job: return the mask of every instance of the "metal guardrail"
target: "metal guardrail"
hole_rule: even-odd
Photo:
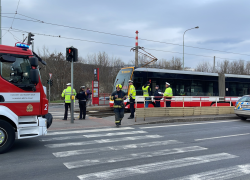
[[[108,106],[109,105],[110,95],[112,94],[106,93],[100,93],[99,96],[99,106]]]
[[[229,106],[232,106],[234,102],[235,104],[239,98],[240,97],[228,97],[210,96],[211,97],[203,96],[198,97],[196,96],[173,96],[172,99],[168,99],[167,97],[157,96],[150,96],[151,99],[150,100],[146,100],[144,96],[136,96],[135,103],[135,108],[137,108],[138,101],[139,103],[143,102],[145,108],[145,105],[146,101],[151,101],[149,102],[157,101],[164,102],[164,107],[166,107],[166,101],[171,101],[171,103],[175,103],[178,102],[178,103],[182,102],[182,107],[185,107],[185,102],[199,102],[199,105],[195,107],[202,107],[202,103],[204,102],[208,102],[215,103],[215,107],[219,106],[218,105],[218,103],[229,103]],[[154,98],[162,98],[159,100],[154,100]],[[189,105],[188,107],[190,107]]]

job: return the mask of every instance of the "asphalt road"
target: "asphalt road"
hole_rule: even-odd
[[[10,152],[0,155],[0,180],[46,180],[50,179],[57,180],[102,179],[122,179],[126,180],[137,179],[149,180],[156,179],[191,179],[198,180],[202,179],[206,180],[215,179],[250,179],[250,158],[249,154],[250,146],[250,122],[237,120],[196,122],[188,123],[161,124],[142,126],[131,126],[116,128],[117,127],[94,129],[75,130],[65,131],[52,131],[46,136],[33,139],[18,140]]]

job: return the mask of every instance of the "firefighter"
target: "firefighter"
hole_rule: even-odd
[[[156,85],[155,88],[154,97],[155,103],[155,107],[160,107],[160,99],[162,98],[162,94],[161,90],[160,90],[158,85]]]
[[[68,110],[69,107],[71,111],[71,83],[68,83],[67,86],[67,88],[63,90],[62,94],[61,96],[65,98],[65,108],[64,119],[61,120],[67,120]],[[75,97],[76,93],[75,89],[73,89],[73,90],[73,94]]]
[[[77,93],[76,98],[77,98],[79,102],[80,114],[79,120],[85,119],[86,113],[86,104],[87,96],[87,92],[85,92],[85,86],[81,86],[80,89],[79,93]]]
[[[122,86],[121,84],[117,84],[116,87],[116,91],[114,91],[111,95],[111,100],[114,100],[114,104],[113,108],[114,106],[115,118],[115,123],[117,126],[121,125],[121,122],[124,116],[124,99],[126,99],[125,92],[122,91]]]
[[[128,116],[128,119],[132,119],[134,118],[134,114],[135,108],[134,109],[135,102],[136,92],[135,88],[133,84],[133,81],[131,80],[129,80],[129,94],[130,106],[130,110],[131,114],[129,118]]]
[[[170,86],[170,85],[167,81],[165,87],[166,85],[166,87],[165,91],[163,95],[164,95],[164,98],[166,98],[166,107],[171,107],[171,100],[173,95],[172,90],[172,88],[168,86]]]
[[[144,86],[142,86],[143,94],[143,95],[145,99],[145,108],[148,108],[149,102],[149,101],[151,98],[150,99],[151,93],[150,83],[148,80]]]

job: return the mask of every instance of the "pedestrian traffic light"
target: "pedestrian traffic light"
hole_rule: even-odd
[[[31,33],[31,32],[29,33],[28,34],[28,39],[27,44],[30,45],[31,45],[33,40],[35,39],[31,38],[35,35]]]
[[[77,62],[78,60],[78,49],[77,49],[73,47],[68,47],[70,48],[66,48],[66,60],[71,62],[74,61],[72,62]]]
[[[50,79],[50,86],[53,86],[53,81],[54,80]]]

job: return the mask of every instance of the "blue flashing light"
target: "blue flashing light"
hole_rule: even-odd
[[[29,49],[29,45],[20,43],[16,43],[16,47],[22,48]]]

